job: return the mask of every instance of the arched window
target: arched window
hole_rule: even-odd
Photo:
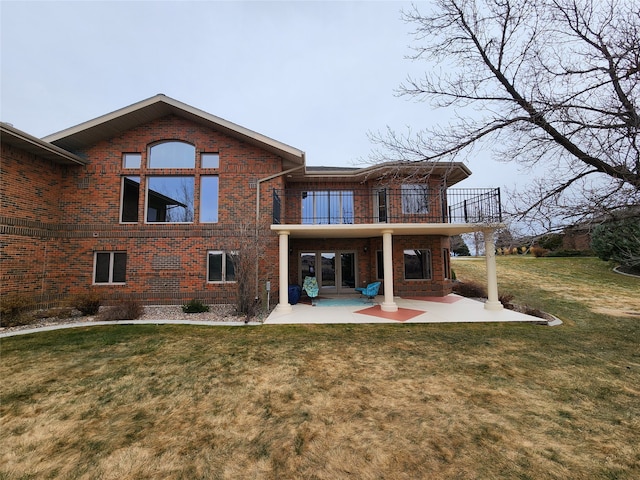
[[[128,169],[128,175],[123,178],[121,198],[121,211],[120,218],[122,223],[137,223],[141,199],[144,199],[144,223],[218,223],[219,175],[202,174],[201,169],[219,168],[218,153],[208,153],[204,155],[201,167],[196,164],[196,147],[192,144],[177,139],[150,144],[148,148],[148,171],[132,172],[141,165],[127,162],[129,154],[125,154],[124,168]],[[140,190],[145,184],[145,191]],[[195,205],[198,198],[200,205]],[[207,157],[214,155],[215,159]]]
[[[149,152],[149,168],[160,168],[191,169],[195,168],[195,146],[185,142],[177,141],[168,141],[156,144],[150,147]]]

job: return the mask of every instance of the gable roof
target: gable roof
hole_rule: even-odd
[[[76,155],[65,150],[64,149],[46,142],[33,136],[6,123],[0,123],[0,130],[2,142],[33,154],[41,158],[60,164],[66,164],[85,165],[86,161]]]
[[[76,151],[102,140],[107,139],[138,126],[171,114],[184,118],[193,122],[219,131],[280,156],[284,161],[283,168],[291,168],[305,164],[305,152],[256,132],[173,99],[163,94],[159,94],[147,99],[53,134],[47,136],[42,139],[69,151]]]

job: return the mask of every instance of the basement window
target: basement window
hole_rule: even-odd
[[[208,253],[207,270],[207,281],[213,283],[236,282],[236,274],[235,272],[237,259],[238,257],[237,252],[209,251]]]
[[[124,284],[126,281],[126,274],[127,252],[96,252],[94,258],[94,284]]]

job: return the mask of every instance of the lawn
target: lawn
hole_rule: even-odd
[[[497,259],[501,288],[523,302],[558,315],[565,323],[558,328],[526,324],[453,324],[221,327],[159,326],[113,326],[65,330],[2,339],[0,368],[1,392],[0,479],[56,478],[77,479],[405,479],[438,478],[477,479],[631,479],[640,477],[640,312],[638,301],[640,280],[611,274],[607,264],[594,259],[534,259],[517,257]],[[454,261],[457,278],[483,278],[483,263],[474,260]]]

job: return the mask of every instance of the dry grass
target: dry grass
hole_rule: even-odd
[[[607,315],[620,316],[640,317],[640,279],[623,276],[614,272],[609,264],[594,258],[551,258],[547,257],[537,258],[530,256],[497,257],[499,286],[501,292],[516,292],[522,297],[529,297],[538,302],[554,297],[558,300],[577,302],[595,312]],[[453,267],[460,278],[485,282],[485,263],[479,259],[454,259]]]
[[[602,316],[561,300],[555,304],[564,316],[573,309],[578,313],[562,327],[506,324],[253,327],[115,326],[50,332],[2,340],[0,478],[162,479],[404,479],[435,478],[628,479],[640,477],[640,331],[638,319]]]

